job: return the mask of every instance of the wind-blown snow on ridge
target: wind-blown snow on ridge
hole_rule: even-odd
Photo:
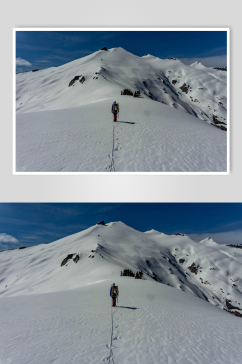
[[[167,235],[153,230],[145,233],[140,232],[120,222],[103,225],[96,225],[86,230],[62,239],[47,245],[41,245],[19,250],[0,252],[0,267],[4,273],[0,287],[0,296],[12,296],[25,294],[50,292],[82,287],[103,280],[120,277],[120,272],[128,268],[134,272],[142,271],[145,279],[159,282],[196,296],[232,313],[242,314],[242,254],[240,250],[217,244],[209,239],[205,239],[198,244],[185,235]]]

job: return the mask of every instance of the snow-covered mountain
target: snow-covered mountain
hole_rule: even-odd
[[[242,352],[241,347],[242,334],[240,317],[234,317],[241,314],[241,272],[242,255],[241,250],[217,244],[209,238],[197,243],[185,235],[179,234],[169,236],[154,230],[142,233],[120,222],[98,224],[86,230],[49,244],[1,252],[0,257],[1,284],[0,289],[1,324],[0,337],[0,362],[7,363],[32,364],[55,363],[91,364],[104,363],[127,364],[187,363],[191,361],[197,364],[240,364]],[[108,290],[114,281],[119,286],[119,294],[117,308],[112,308]],[[126,268],[134,273],[143,271],[143,279],[119,275]],[[221,307],[232,313],[225,312]]]
[[[210,238],[205,239],[198,243],[183,234],[169,235],[153,230],[143,233],[136,230],[119,221],[103,225],[98,224],[84,231],[67,237],[47,245],[40,245],[24,249],[1,252],[0,257],[1,270],[4,274],[1,280],[0,295],[5,296],[11,296],[36,293],[42,293],[67,290],[84,286],[108,279],[121,280],[120,275],[125,269],[129,269],[135,274],[139,271],[143,271],[143,278],[156,281],[197,297],[239,316],[242,316],[242,250],[218,244]]]
[[[29,112],[60,109],[80,106],[109,97],[120,98],[121,91],[128,89],[133,92],[140,91],[142,97],[152,99],[190,114],[221,128],[226,128],[227,112],[227,72],[204,66],[201,62],[196,62],[189,66],[174,58],[164,60],[150,55],[139,57],[121,48],[114,48],[109,50],[100,50],[90,55],[58,67],[53,67],[38,71],[18,74],[16,78],[16,98],[17,96],[16,107],[17,112]]]
[[[206,67],[200,64],[187,65],[176,59],[163,60],[150,55],[139,57],[121,48],[115,48],[108,50],[100,50],[90,55],[58,67],[16,74],[16,171],[21,172],[94,172],[223,172],[227,171],[227,135],[227,100],[226,71]],[[112,123],[111,106],[115,99],[120,105],[120,117],[114,131]],[[140,97],[127,96],[127,90],[132,94],[140,91]]]

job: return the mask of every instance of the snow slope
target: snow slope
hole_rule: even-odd
[[[104,225],[95,225],[86,230],[62,239],[47,245],[40,245],[18,250],[0,252],[0,267],[2,274],[0,289],[0,296],[11,296],[67,290],[80,287],[113,277],[120,278],[120,272],[126,269],[130,269],[135,273],[140,270],[144,273],[144,277],[149,280],[155,280],[160,283],[171,286],[181,291],[194,295],[215,305],[235,313],[228,303],[237,308],[237,313],[242,313],[242,254],[241,250],[217,244],[209,238],[197,243],[192,240],[187,236],[179,235],[168,235],[152,230],[145,233],[140,232],[120,222],[115,222]],[[69,254],[74,254],[63,266],[60,265]],[[79,259],[76,263],[74,260],[77,255]]]
[[[154,230],[142,233],[120,222],[115,222],[103,225],[98,224],[78,233],[48,244],[0,252],[0,269],[1,273],[0,290],[1,323],[0,338],[0,363],[38,364],[47,363],[109,363],[122,364],[191,363],[237,364],[241,362],[242,352],[241,346],[242,334],[241,317],[236,317],[221,309],[225,309],[231,313],[241,312],[242,284],[242,255],[241,250],[219,245],[209,238],[197,243],[186,236],[181,234],[169,236]],[[114,281],[118,285],[120,294],[117,308],[112,308],[108,290]],[[119,275],[123,269],[130,269],[134,272],[142,270],[144,275],[142,280]],[[197,274],[190,268],[194,262]]]
[[[119,172],[165,172],[223,172],[227,170],[226,161],[226,141],[227,105],[226,72],[197,65],[188,66],[177,60],[164,60],[151,56],[138,57],[121,48],[114,48],[107,51],[98,51],[90,55],[58,67],[54,67],[34,72],[16,74],[16,172],[58,172],[62,171],[75,172]],[[111,105],[114,100],[120,103],[120,122],[115,125],[117,134],[121,133],[121,138],[113,138]],[[137,99],[130,96],[121,96],[121,91],[128,88],[133,92],[139,90],[142,97]],[[207,124],[213,124],[208,129]]]
[[[16,135],[16,171],[21,172],[31,171],[38,172],[64,171],[69,172],[80,171],[91,172],[165,172],[225,172],[227,168],[226,144],[227,133],[190,115],[149,99],[138,99],[128,96],[123,96],[120,100],[120,115],[118,123],[112,123],[111,107],[113,98],[73,108],[59,110],[17,114]]]
[[[113,48],[107,51],[100,50],[90,55],[58,67],[53,67],[35,72],[20,73],[16,75],[16,112],[29,112],[45,110],[53,110],[74,107],[97,101],[105,97],[120,97],[120,91],[128,87],[131,91],[140,90],[143,97],[152,99],[186,112],[210,123],[215,115],[222,123],[227,120],[227,77],[226,72],[203,66],[200,62],[193,64],[189,66],[178,60],[170,59],[165,60],[149,55],[142,57],[138,57],[122,48]],[[79,76],[72,86],[68,87],[69,83],[75,76]],[[185,82],[188,88],[188,92],[180,90]],[[85,80],[83,83],[79,82],[84,75]]]
[[[179,291],[173,288],[150,281],[136,280],[126,277],[118,277],[114,282],[119,285],[120,293],[118,307],[111,310],[109,294],[109,287],[113,283],[111,279],[76,289],[61,292],[13,297],[4,297],[0,299],[1,310],[0,351],[0,362],[8,364],[14,363],[23,364],[63,363],[84,364],[109,363],[120,364],[151,364],[164,363],[185,364],[189,363],[200,364],[208,363],[213,364],[236,364],[241,363],[242,351],[241,347],[242,333],[241,320],[202,300]]]

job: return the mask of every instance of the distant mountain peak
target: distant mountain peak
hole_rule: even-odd
[[[198,65],[204,67],[205,67],[202,63],[201,61],[197,61],[193,63],[189,66],[191,66]]]

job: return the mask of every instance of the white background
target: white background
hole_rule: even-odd
[[[241,83],[241,20],[239,3],[231,3],[219,1],[174,1],[169,2],[153,1],[136,2],[125,0],[121,2],[108,1],[90,2],[67,1],[63,7],[61,1],[15,1],[5,2],[1,17],[1,77],[0,98],[1,102],[0,141],[0,202],[183,202],[242,202],[242,132],[241,95],[239,83]],[[92,175],[84,176],[36,175],[38,176],[22,175],[18,176],[12,174],[13,149],[12,145],[13,129],[13,107],[12,86],[13,82],[12,67],[12,28],[17,27],[109,27],[180,27],[192,27],[196,28],[207,27],[229,27],[231,43],[231,106],[230,119],[231,123],[230,146],[230,175],[217,176],[197,175],[168,176],[140,175],[130,176],[110,174],[103,176]]]

